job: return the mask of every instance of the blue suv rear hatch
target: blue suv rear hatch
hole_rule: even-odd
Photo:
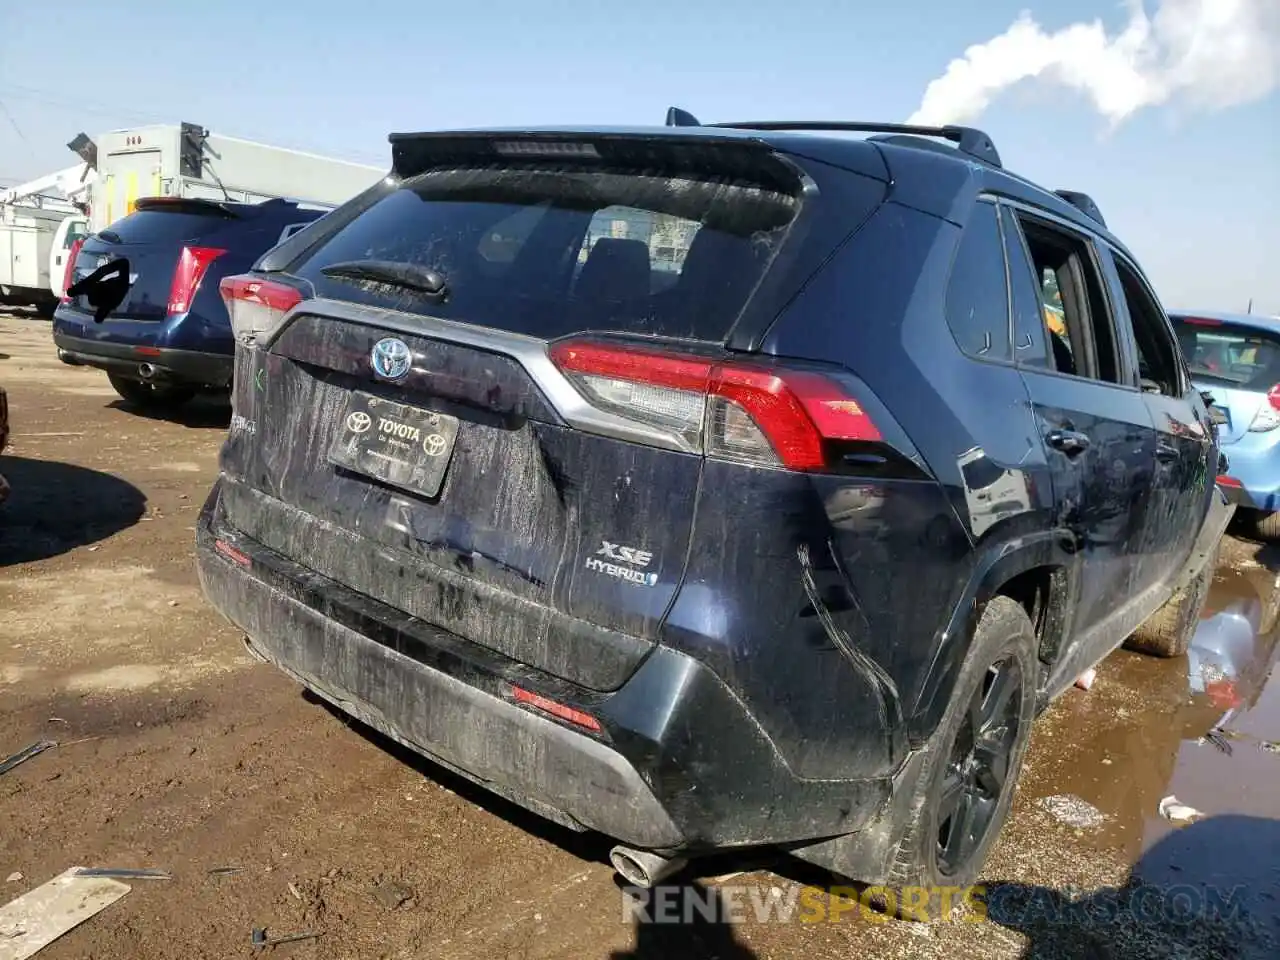
[[[883,181],[842,170],[829,189],[843,191],[837,222],[823,223],[813,205],[814,183],[802,169],[757,141],[655,142],[636,137],[583,141],[491,137],[397,141],[396,177],[326,218],[326,225],[268,255],[253,274],[223,281],[233,324],[244,345],[237,353],[233,426],[223,452],[223,509],[230,526],[268,548],[384,604],[522,663],[593,690],[617,690],[648,655],[683,582],[707,454],[749,463],[803,468],[823,439],[789,432],[771,412],[789,406],[820,419],[834,387],[816,374],[779,379],[759,357],[729,349],[746,325],[761,332],[835,248],[885,196]],[[863,422],[856,405],[845,398],[825,409],[832,437]]]

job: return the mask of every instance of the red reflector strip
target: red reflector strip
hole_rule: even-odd
[[[240,566],[248,568],[251,564],[251,558],[247,555],[224,541],[219,539],[214,541],[214,548],[216,552]]]
[[[1216,482],[1221,486],[1236,488],[1242,488],[1242,483],[1238,479],[1225,475],[1219,475]]]
[[[512,691],[513,697],[516,702],[530,706],[556,717],[595,732],[599,732],[601,727],[598,721],[588,714],[541,696],[525,689],[513,686]]]
[[[1215,319],[1198,317],[1181,317],[1180,320],[1185,323],[1200,326],[1221,326],[1223,322]]]
[[[141,347],[136,347],[134,351],[136,355],[152,357],[157,357],[161,356],[161,352],[160,348],[139,346]]]

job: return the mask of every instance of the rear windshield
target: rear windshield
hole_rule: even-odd
[[[1251,327],[1218,321],[1179,317],[1171,317],[1193,378],[1213,380],[1243,390],[1267,390],[1280,381],[1280,337]]]
[[[153,210],[148,211],[138,211],[112,224],[99,233],[100,238],[108,242],[132,244],[139,243],[171,243],[192,241],[219,228],[227,221],[219,215]]]
[[[405,181],[330,238],[292,272],[312,282],[321,296],[470,322],[548,339],[574,332],[594,330],[719,341],[725,339],[747,299],[782,242],[798,207],[795,197],[733,178],[665,176],[659,171],[507,166],[433,170]],[[442,274],[448,286],[443,303],[397,287],[325,277],[321,269],[338,262],[377,260],[420,265]]]

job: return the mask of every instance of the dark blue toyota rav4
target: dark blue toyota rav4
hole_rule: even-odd
[[[112,270],[121,277],[114,296],[109,282],[91,302],[87,295],[65,296],[54,317],[53,330],[59,357],[66,363],[105,369],[115,390],[129,402],[150,407],[177,406],[202,389],[228,390],[232,377],[234,345],[226,310],[217,288],[222,277],[243,272],[270,248],[323,215],[324,211],[282,199],[253,204],[159,197],[138,200],[136,211],[75,245],[68,258],[67,288],[100,273],[104,281]]]
[[[493,791],[562,824],[614,837],[613,864],[632,882],[652,885],[690,857],[735,847],[780,846],[853,879],[897,885],[972,883],[1007,814],[1036,712],[1122,642],[1166,657],[1183,652],[1198,618],[1229,509],[1214,482],[1221,466],[1215,431],[1164,312],[1139,267],[1084,194],[1047,191],[1005,171],[990,140],[974,129],[771,123],[706,126],[675,110],[667,127],[393,134],[390,176],[222,285],[237,340],[233,422],[196,535],[203,590],[259,654],[341,709]],[[1060,299],[1065,323],[1055,331],[1045,321],[1048,298]]]

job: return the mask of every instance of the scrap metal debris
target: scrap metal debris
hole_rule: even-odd
[[[1159,814],[1169,821],[1177,823],[1187,823],[1198,819],[1203,816],[1202,812],[1181,802],[1173,795],[1169,795],[1161,800],[1158,807]]]
[[[6,882],[20,882],[23,878],[23,873],[16,871],[7,876]]]
[[[1097,672],[1095,668],[1089,668],[1076,679],[1075,686],[1081,690],[1088,691],[1096,680]]]
[[[242,870],[240,867],[226,866],[213,868],[208,871],[208,875],[214,877],[230,876],[238,873]]]
[[[1091,804],[1079,797],[1071,795],[1057,795],[1041,798],[1037,802],[1040,807],[1060,821],[1076,829],[1092,829],[1100,826],[1109,819],[1107,815]]]
[[[311,931],[269,938],[265,928],[253,928],[251,936],[251,944],[255,947],[264,947],[315,939],[320,937],[321,933],[317,931]]]
[[[1215,728],[1200,738],[1200,742],[1211,744],[1229,756],[1233,755],[1233,747],[1224,731]]]
[[[147,880],[169,880],[173,877],[169,872],[157,869],[111,868],[80,868],[78,876],[100,878]]]
[[[10,756],[0,763],[0,775],[7,773],[14,768],[41,753],[57,745],[56,741],[45,740],[37,742]]]
[[[73,867],[0,908],[0,960],[25,960],[124,896],[132,888],[115,880],[80,876],[78,867]]]

